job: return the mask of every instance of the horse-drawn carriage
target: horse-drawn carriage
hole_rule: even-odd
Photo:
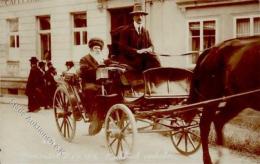
[[[115,156],[121,159],[127,157],[134,147],[135,137],[139,131],[140,133],[159,132],[168,132],[174,146],[180,153],[187,155],[194,153],[200,147],[199,126],[199,117],[194,118],[190,123],[183,120],[183,113],[179,111],[165,114],[153,114],[153,111],[172,108],[174,106],[179,106],[185,104],[189,93],[189,85],[191,78],[192,72],[188,70],[176,68],[155,68],[147,70],[143,74],[143,82],[133,84],[127,81],[125,74],[126,69],[118,65],[99,67],[97,73],[97,83],[101,84],[102,88],[99,95],[96,96],[101,100],[97,103],[109,103],[110,109],[105,111],[106,115],[104,126],[107,144],[108,147]],[[79,79],[76,74],[65,74],[64,81],[61,82],[54,96],[54,107],[55,117],[59,132],[65,140],[71,141],[74,137],[76,129],[76,121],[82,120],[89,123],[89,111],[88,107],[84,105],[83,94]],[[164,127],[155,128],[157,124]],[[95,109],[98,110],[107,110],[105,109]],[[80,113],[80,116],[74,116]]]
[[[119,64],[100,67],[97,71],[97,82],[102,86],[99,96],[101,102],[110,104],[109,110],[105,111],[106,115],[104,125],[107,146],[112,153],[119,159],[124,159],[133,151],[135,140],[137,133],[162,132],[167,132],[170,137],[175,148],[181,153],[185,155],[191,154],[197,151],[201,143],[200,135],[201,133],[204,155],[204,163],[211,163],[208,151],[208,132],[208,128],[213,118],[217,132],[218,144],[222,144],[221,131],[225,123],[233,117],[231,110],[223,110],[223,109],[232,107],[233,113],[237,113],[246,107],[254,107],[259,110],[260,87],[259,52],[260,42],[260,37],[253,38],[232,40],[225,42],[204,52],[200,57],[197,65],[193,73],[189,70],[177,68],[153,68],[143,72],[143,82],[139,83],[133,83],[129,82],[126,75],[128,69]],[[84,98],[80,81],[76,74],[67,74],[56,91],[53,104],[56,122],[59,132],[65,140],[72,141],[76,130],[76,121],[83,120],[89,123],[89,116],[88,107],[83,104]],[[251,68],[246,69],[248,72],[241,71],[242,64],[247,62],[251,63]],[[220,108],[221,119],[215,119],[217,116],[215,110],[209,108]],[[159,129],[154,127],[158,124],[162,126]],[[255,70],[257,76],[251,76],[255,73],[250,70]],[[254,81],[246,81],[251,77]],[[252,53],[250,56],[243,55]],[[247,101],[241,101],[242,98]]]

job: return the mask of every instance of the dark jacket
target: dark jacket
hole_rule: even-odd
[[[44,75],[42,71],[36,66],[32,66],[28,79],[25,92],[28,97],[28,105],[29,111],[32,111],[44,105],[45,101],[44,89],[45,89]]]
[[[134,24],[130,24],[126,29],[122,30],[121,34],[120,35],[120,40],[119,44],[121,53],[122,54],[128,58],[130,59],[134,57],[137,53],[136,51],[144,48],[148,48],[152,46],[153,46],[149,35],[149,32],[144,28],[141,29],[141,33],[139,36],[135,29]]]
[[[33,66],[30,71],[26,87],[26,92],[25,90],[26,95],[32,95],[36,88],[37,89],[44,89],[45,82],[44,81],[44,75],[42,71],[36,66]]]
[[[57,86],[57,82],[55,81],[54,77],[57,73],[55,68],[52,66],[46,71],[45,75],[46,87],[46,91],[45,89],[46,93],[47,105],[52,106],[54,94],[56,90]]]
[[[120,32],[120,37],[119,46],[120,50],[119,61],[123,63],[127,64],[131,66],[135,69],[139,71],[143,71],[150,68],[154,67],[158,67],[160,66],[160,62],[159,61],[155,55],[151,53],[137,54],[137,50],[148,48],[152,46],[153,46],[150,37],[149,32],[144,28],[141,29],[141,33],[139,36],[135,28],[133,23]]]
[[[80,63],[80,76],[82,79],[83,84],[84,82],[91,83],[95,83],[96,79],[96,71],[98,67],[98,62],[89,54],[87,54],[87,55],[81,58]]]

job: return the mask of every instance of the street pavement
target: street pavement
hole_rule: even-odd
[[[81,164],[85,163],[96,164],[115,164],[119,163],[130,164],[150,164],[154,163],[169,164],[202,164],[202,153],[201,149],[194,154],[189,156],[185,156],[176,151],[171,142],[170,138],[159,134],[138,134],[136,141],[136,145],[135,154],[131,157],[123,162],[116,161],[105,146],[106,141],[105,140],[104,130],[94,136],[88,136],[87,131],[88,125],[82,121],[77,123],[76,135],[74,139],[71,143],[64,141],[58,132],[54,118],[53,110],[41,110],[36,113],[27,113],[27,106],[23,103],[28,101],[26,98],[5,98],[5,102],[1,98],[0,111],[0,163],[3,164]],[[226,164],[234,163],[239,164],[253,164],[259,162],[255,159],[248,157],[226,149],[224,149],[220,164]],[[217,160],[217,150],[212,146],[210,150],[213,160]],[[14,107],[13,103],[19,104]],[[37,124],[37,128],[33,125]]]

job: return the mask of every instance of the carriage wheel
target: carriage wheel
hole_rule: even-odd
[[[111,107],[108,112],[105,119],[106,141],[108,149],[115,155],[118,160],[123,160],[127,158],[133,151],[134,147],[135,139],[137,132],[136,124],[135,119],[130,109],[126,106],[122,104],[116,104]]]
[[[179,127],[179,130],[177,131],[172,131],[170,136],[173,144],[176,149],[182,154],[185,155],[189,155],[195,153],[199,148],[201,144],[200,135],[199,120],[199,116],[197,116],[189,123],[187,123],[183,120],[178,118],[173,122],[172,123],[173,126],[178,127]]]
[[[63,87],[59,86],[61,87],[58,87],[55,93],[54,98],[53,106],[56,123],[58,130],[62,137],[66,140],[70,142],[71,142],[75,135],[76,127],[76,121],[73,116],[72,111],[73,111],[73,107],[69,95],[68,91]]]

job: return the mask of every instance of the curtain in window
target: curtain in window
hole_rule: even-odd
[[[215,21],[207,21],[203,22],[203,49],[209,48],[210,47],[214,45],[215,43]]]
[[[245,36],[249,36],[250,34],[250,19],[248,18],[244,18],[240,19],[237,19],[237,32],[236,32],[238,37]]]
[[[191,41],[190,39],[191,49],[193,51],[199,51],[200,47],[200,22],[190,22],[189,25],[190,35]]]
[[[260,35],[260,17],[256,17],[256,19],[255,17],[253,23],[254,21],[254,28],[253,26],[254,30],[254,35]]]

